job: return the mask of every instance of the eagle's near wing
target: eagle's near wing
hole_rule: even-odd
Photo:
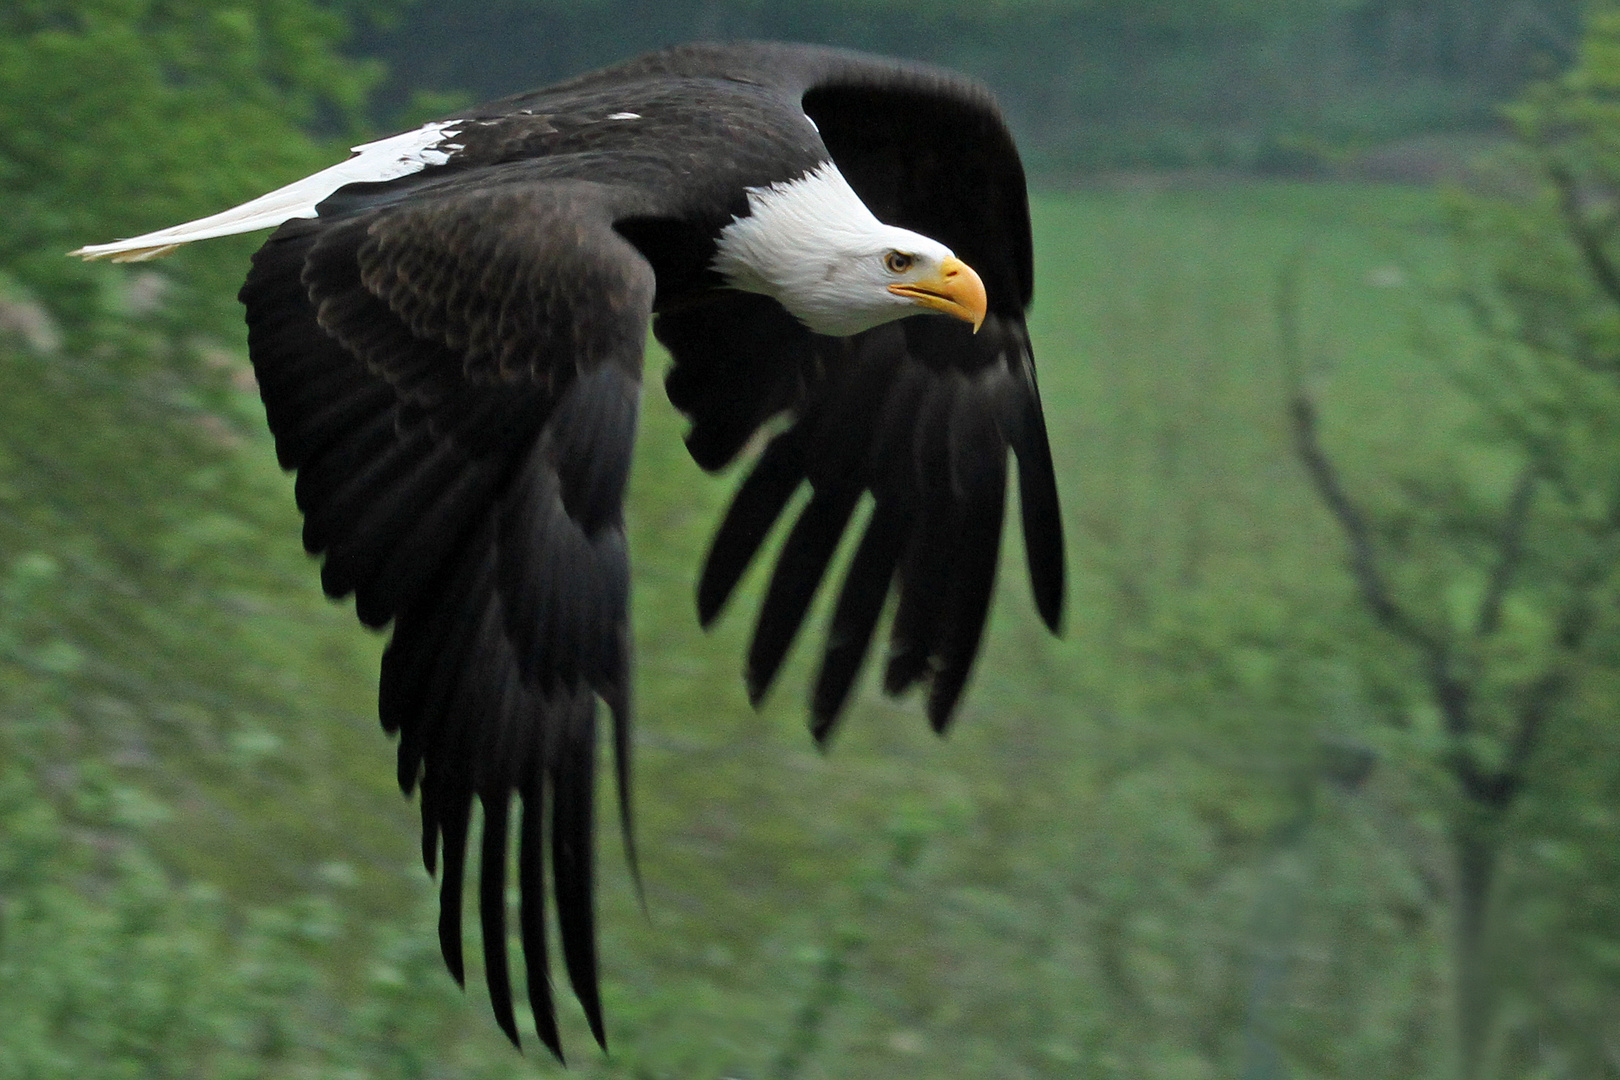
[[[959,321],[916,316],[845,340],[812,335],[771,301],[747,294],[716,292],[708,302],[657,316],[654,333],[676,359],[665,383],[671,400],[692,419],[687,446],[703,468],[717,470],[732,462],[766,421],[785,411],[793,421],[755,461],[716,535],[699,583],[699,619],[714,619],[799,487],[808,484],[811,495],[786,537],[759,614],[747,664],[749,696],[757,703],[775,676],[864,494],[872,496],[872,510],[839,591],[811,698],[812,730],[823,740],[836,722],[865,659],[887,596],[897,593],[884,686],[891,695],[928,681],[928,716],[937,731],[948,725],[976,656],[991,599],[1002,531],[1009,447],[1015,455],[1028,568],[1037,610],[1054,633],[1062,623],[1064,552],[1057,494],[1024,313],[1033,295],[1032,247],[1024,176],[1016,149],[988,90],[948,73],[829,50],[777,51],[761,45],[759,65],[795,87],[840,172],[879,219],[939,239],[980,272],[986,284],[990,312],[979,334]]]
[[[928,716],[942,730],[952,715],[982,637],[997,564],[1011,451],[1016,455],[1028,564],[1038,612],[1054,630],[1062,617],[1063,553],[1057,498],[1023,314],[1031,295],[1030,237],[1021,166],[998,112],[982,87],[941,73],[825,50],[770,46],[701,46],[670,51],[477,112],[457,137],[490,159],[337,190],[314,218],[289,220],[259,251],[244,290],[251,354],[282,465],[295,470],[308,550],[324,556],[322,583],[331,597],[352,595],[363,623],[394,627],[379,679],[382,724],[399,736],[399,781],[421,792],[424,861],[441,877],[440,942],[451,973],[462,978],[462,890],[474,798],[483,808],[478,897],[488,987],[499,1024],[517,1042],[506,941],[508,841],[516,828],[520,936],[537,1034],[561,1057],[545,950],[550,892],[567,972],[596,1039],[603,1041],[593,918],[593,812],[599,699],[611,712],[622,819],[629,834],[630,677],[627,560],[622,504],[632,447],[647,319],[674,357],[666,389],[691,421],[688,448],[711,471],[737,459],[765,424],[787,423],[753,464],[718,531],[699,584],[699,617],[712,620],[800,486],[812,489],[774,566],[747,664],[752,698],[767,690],[863,497],[873,505],[840,591],[811,705],[817,737],[825,737],[845,705],[890,592],[897,594],[885,688],[929,682]],[[984,277],[990,310],[981,332],[935,316],[912,318],[845,339],[812,335],[770,298],[718,289],[666,288],[637,229],[703,201],[712,227],[717,177],[695,167],[688,186],[636,177],[649,158],[585,147],[569,162],[548,155],[547,140],[566,125],[570,101],[615,114],[614,86],[663,74],[751,87],[811,116],[836,164],[878,217],[945,242]],[[803,136],[714,129],[741,156],[803,152]]]
[[[628,800],[629,709],[628,564],[622,505],[636,426],[642,355],[656,285],[649,264],[611,226],[623,193],[588,182],[490,184],[415,198],[331,224],[298,220],[283,226],[257,254],[241,296],[248,309],[250,350],[281,464],[295,470],[307,550],[325,555],[321,582],[330,596],[354,595],[358,617],[369,626],[394,625],[381,670],[379,705],[383,726],[399,735],[399,782],[407,792],[420,785],[424,861],[442,877],[440,940],[448,967],[462,980],[461,894],[473,798],[483,807],[479,905],[489,990],[499,1024],[517,1040],[507,962],[505,887],[512,794],[518,795],[520,931],[535,1022],[542,1041],[559,1051],[546,957],[546,843],[565,966],[594,1032],[603,1039],[596,970],[592,874],[597,698],[612,711],[621,800]]]

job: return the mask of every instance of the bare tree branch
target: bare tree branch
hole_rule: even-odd
[[[1349,550],[1351,570],[1365,602],[1380,623],[1432,656],[1438,647],[1436,640],[1398,604],[1378,562],[1375,539],[1368,519],[1349,497],[1336,467],[1326,453],[1320,439],[1317,410],[1303,379],[1297,315],[1297,290],[1299,254],[1280,273],[1277,306],[1279,345],[1287,385],[1294,449],[1316,491],[1345,534]]]
[[[1322,445],[1317,408],[1304,379],[1297,302],[1299,255],[1280,274],[1276,313],[1295,452],[1314,488],[1346,538],[1351,572],[1363,602],[1379,625],[1417,650],[1422,663],[1422,676],[1453,746],[1444,760],[1466,795],[1477,804],[1503,809],[1521,788],[1548,718],[1573,681],[1569,658],[1581,648],[1596,617],[1592,598],[1610,563],[1594,558],[1573,584],[1570,602],[1560,616],[1553,643],[1557,652],[1541,675],[1524,688],[1514,712],[1505,760],[1500,768],[1484,768],[1468,740],[1477,730],[1475,684],[1458,672],[1456,660],[1463,632],[1425,625],[1398,598],[1382,564],[1375,529],[1368,515],[1349,497],[1339,469]],[[1548,479],[1543,458],[1535,456],[1523,466],[1503,510],[1495,541],[1494,562],[1487,577],[1475,621],[1473,637],[1480,641],[1499,631],[1505,600],[1526,560],[1525,537],[1541,484]],[[1616,303],[1620,303],[1620,276],[1614,278]]]
[[[1297,252],[1280,274],[1277,301],[1279,344],[1287,388],[1295,451],[1317,493],[1344,533],[1349,550],[1350,568],[1364,602],[1379,625],[1416,648],[1423,660],[1424,674],[1448,735],[1457,743],[1452,764],[1463,785],[1472,791],[1486,782],[1464,741],[1475,731],[1472,688],[1454,673],[1452,644],[1445,636],[1432,633],[1399,603],[1379,561],[1376,542],[1369,519],[1350,498],[1334,464],[1321,443],[1316,407],[1304,383],[1298,322],[1297,284],[1302,252]]]

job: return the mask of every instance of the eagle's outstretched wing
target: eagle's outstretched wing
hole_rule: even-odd
[[[603,1038],[594,949],[592,870],[597,698],[612,712],[622,800],[629,795],[629,571],[622,506],[636,426],[642,355],[655,288],[651,267],[610,225],[620,192],[570,181],[482,185],[383,205],[341,219],[289,222],[258,252],[245,286],[250,351],[282,465],[295,470],[306,548],[324,556],[322,583],[331,597],[353,594],[361,621],[394,629],[381,665],[380,710],[384,727],[399,734],[399,781],[407,792],[420,785],[424,861],[442,877],[440,940],[451,971],[461,980],[461,892],[473,798],[483,807],[479,906],[490,995],[501,1027],[517,1040],[506,953],[505,880],[512,795],[518,795],[520,919],[531,1001],[540,1038],[559,1050],[546,961],[545,844],[549,835],[552,891],[567,970],[595,1034]]]

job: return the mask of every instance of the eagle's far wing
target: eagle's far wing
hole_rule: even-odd
[[[1024,314],[1032,295],[1031,239],[1023,171],[1013,143],[987,90],[960,77],[830,50],[794,50],[775,55],[766,45],[759,61],[793,85],[839,169],[879,219],[937,238],[975,268],[986,283],[990,313],[977,336],[965,324],[924,314],[844,340],[812,335],[769,301],[737,294],[657,317],[654,331],[676,359],[665,383],[671,399],[692,421],[687,444],[700,465],[716,470],[733,460],[772,416],[786,412],[794,422],[768,444],[739,489],[711,548],[699,587],[699,618],[713,620],[801,484],[812,492],[786,537],[758,617],[747,668],[750,693],[756,702],[771,685],[864,495],[873,506],[839,592],[811,699],[813,731],[823,739],[836,722],[865,658],[887,595],[897,593],[884,688],[893,695],[920,681],[931,682],[927,714],[937,730],[948,725],[979,647],[995,577],[1003,520],[1009,448],[1015,453],[1028,568],[1037,611],[1055,633],[1061,624],[1065,576],[1061,516]]]
[[[340,217],[288,221],[258,252],[245,286],[250,352],[281,463],[296,473],[307,550],[323,556],[322,585],[332,598],[353,595],[362,622],[394,628],[382,664],[379,699],[383,726],[398,735],[399,783],[421,789],[424,860],[441,879],[440,939],[447,965],[462,980],[461,889],[473,798],[483,804],[479,904],[489,993],[500,1025],[517,1042],[507,958],[505,888],[510,827],[518,832],[519,921],[530,998],[539,1037],[560,1056],[546,951],[546,892],[552,892],[566,968],[595,1036],[603,1040],[593,916],[593,787],[598,696],[612,710],[622,806],[628,832],[629,692],[628,565],[622,504],[636,426],[641,362],[654,291],[652,268],[612,227],[617,192],[584,181],[492,182],[362,202]]]

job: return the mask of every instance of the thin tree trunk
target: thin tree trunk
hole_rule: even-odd
[[[1488,906],[1500,848],[1499,813],[1469,808],[1455,828],[1453,839],[1456,864],[1455,935],[1454,947],[1455,979],[1454,998],[1457,1024],[1459,1080],[1479,1080],[1483,1075],[1495,1004],[1489,952],[1485,936]]]

